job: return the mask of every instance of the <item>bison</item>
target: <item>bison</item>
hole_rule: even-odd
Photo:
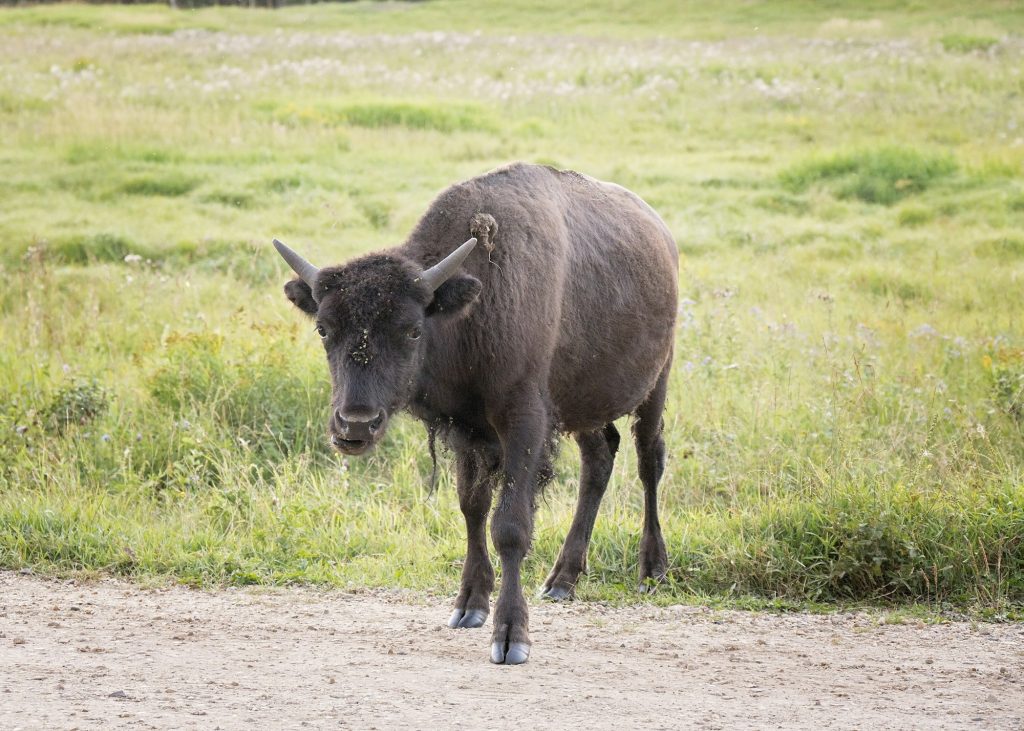
[[[334,448],[347,455],[364,454],[383,437],[390,418],[403,408],[426,424],[432,440],[439,435],[454,454],[459,499],[468,534],[467,554],[449,628],[478,628],[487,620],[495,578],[488,552],[486,525],[494,501],[490,535],[501,562],[502,580],[494,616],[490,658],[493,663],[520,664],[529,657],[528,611],[519,573],[531,542],[536,498],[550,471],[557,434],[570,433],[579,445],[582,464],[578,502],[569,533],[541,593],[552,601],[569,597],[585,567],[589,541],[620,439],[614,420],[630,414],[645,508],[639,563],[640,591],[656,584],[667,572],[667,557],[658,517],[657,488],[664,469],[663,411],[672,357],[677,299],[678,250],[670,231],[650,206],[625,188],[570,171],[518,162],[452,186],[440,193],[403,244],[332,267],[318,268],[275,239],[275,247],[299,277],[285,284],[287,298],[313,319],[326,353],[333,388],[329,430]]]

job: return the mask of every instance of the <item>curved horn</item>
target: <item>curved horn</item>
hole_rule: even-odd
[[[312,288],[319,272],[318,268],[304,259],[294,251],[275,238],[273,244],[277,251],[301,279]]]
[[[432,291],[433,291],[450,278],[477,244],[476,237],[469,239],[438,263],[423,272],[422,279]]]

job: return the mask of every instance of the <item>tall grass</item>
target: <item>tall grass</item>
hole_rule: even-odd
[[[770,3],[654,3],[642,13],[620,4],[513,5],[442,0],[425,4],[307,6],[266,13],[217,8],[182,14],[159,7],[34,6],[0,13],[0,278],[0,566],[158,577],[200,585],[307,582],[453,592],[464,552],[464,529],[447,468],[435,494],[426,489],[431,469],[421,426],[402,418],[372,457],[345,461],[327,449],[324,433],[329,388],[318,339],[279,291],[288,274],[267,243],[274,235],[294,242],[323,264],[399,242],[443,186],[516,158],[566,166],[631,187],[657,208],[676,236],[682,256],[679,328],[666,422],[669,456],[661,503],[672,566],[659,602],[698,598],[741,602],[919,602],[1005,616],[1024,603],[1024,348],[1021,325],[1024,308],[1024,143],[1011,99],[1019,95],[1024,23],[1003,4],[932,3],[912,8],[884,1],[845,9],[805,2],[799,14]],[[622,449],[595,531],[584,598],[632,600],[643,501],[631,449]],[[568,442],[540,507],[526,581],[540,583],[572,519],[579,460]],[[554,17],[563,31],[539,32]]]

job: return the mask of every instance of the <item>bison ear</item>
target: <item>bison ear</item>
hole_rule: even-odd
[[[312,295],[311,287],[300,278],[295,278],[284,285],[284,291],[288,299],[297,307],[309,316],[315,316],[318,310],[318,306]]]
[[[439,286],[433,293],[433,299],[426,309],[426,315],[431,316],[457,317],[465,314],[478,297],[482,289],[482,284],[478,279],[470,275],[457,275],[450,278]]]

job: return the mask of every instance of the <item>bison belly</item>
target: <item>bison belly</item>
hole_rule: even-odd
[[[595,429],[637,409],[651,391],[671,355],[677,306],[678,253],[674,240],[658,216],[636,196],[616,186],[607,185],[609,202],[572,215],[577,225],[570,226],[569,266],[561,312],[560,336],[552,360],[549,381],[550,394],[562,427],[569,432]]]

